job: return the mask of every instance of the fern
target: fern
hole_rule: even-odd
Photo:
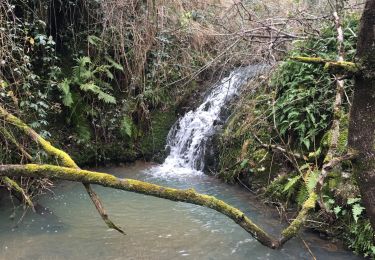
[[[123,71],[124,69],[122,65],[114,61],[111,57],[107,56],[104,58],[110,63],[112,67],[120,71]]]
[[[80,58],[76,59],[77,65],[73,67],[73,72],[72,76],[68,79],[64,79],[58,86],[63,95],[62,100],[63,104],[68,107],[71,107],[73,103],[72,95],[71,91],[74,91],[74,87],[78,87],[82,91],[85,93],[89,93],[93,94],[101,101],[108,104],[116,104],[116,100],[114,96],[110,94],[105,92],[104,89],[108,90],[112,89],[110,85],[106,82],[101,79],[101,74],[104,73],[109,79],[113,79],[114,77],[110,70],[112,67],[112,65],[93,66],[90,58],[85,56]]]
[[[300,205],[301,205],[308,199],[309,193],[305,185],[302,185],[298,192],[296,199],[296,200],[299,206]]]
[[[319,177],[318,179],[319,175],[319,172],[315,171],[309,173],[306,179],[306,187],[309,192],[312,192],[315,188],[317,184]]]
[[[299,174],[298,176],[296,176],[292,178],[289,179],[283,190],[284,194],[286,192],[288,192],[297,184],[301,177]]]
[[[98,114],[100,110],[95,107],[97,106],[91,106],[96,99],[107,104],[116,104],[116,100],[114,96],[109,93],[112,89],[111,85],[109,84],[108,79],[111,80],[115,77],[110,70],[115,66],[120,67],[112,62],[109,64],[96,65],[89,57],[84,56],[75,60],[76,64],[72,69],[72,74],[70,77],[63,80],[58,84],[58,88],[62,95],[62,102],[70,111],[70,115],[67,119],[73,125],[81,140],[88,141],[91,137],[91,132],[90,123],[88,123],[87,117],[95,118]],[[95,38],[91,38],[92,42],[96,40]]]
[[[134,124],[132,120],[129,116],[125,116],[122,121],[120,129],[123,136],[129,136],[127,137],[131,138],[133,134],[133,130]]]
[[[365,208],[363,207],[359,204],[354,204],[352,208],[352,214],[355,221],[356,222],[358,222],[358,219],[362,212]]]
[[[112,104],[116,104],[116,101],[114,97],[102,91],[101,88],[92,82],[88,82],[90,83],[87,83],[80,85],[80,89],[86,92],[91,92],[97,95],[98,99],[103,101],[103,102]]]
[[[89,35],[87,39],[89,44],[96,46],[103,41],[102,39],[94,35]]]
[[[59,90],[63,93],[62,100],[63,104],[68,107],[71,107],[73,103],[72,94],[70,90],[70,81],[67,79],[65,79],[60,83],[58,85]]]

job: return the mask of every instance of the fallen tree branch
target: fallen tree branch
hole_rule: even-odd
[[[76,169],[80,169],[74,161],[68,154],[61,150],[54,147],[51,143],[47,141],[38,134],[31,128],[21,120],[8,112],[8,111],[0,105],[0,116],[7,122],[15,126],[22,131],[43,148],[46,153],[55,157],[60,162],[65,166]],[[89,184],[83,184],[88,194],[95,206],[98,212],[102,218],[109,228],[113,228],[121,233],[126,234],[123,230],[115,225],[109,218],[101,202],[99,197],[93,190]]]
[[[296,57],[292,57],[289,59],[305,63],[317,64],[324,65],[324,67],[327,71],[336,72],[334,73],[345,72],[351,74],[355,74],[359,72],[360,71],[360,67],[355,63],[346,61],[334,61],[328,60],[318,57],[310,57],[294,56]]]
[[[315,205],[318,197],[316,193],[315,192],[311,192],[308,199],[304,202],[302,209],[299,212],[297,216],[287,228],[282,231],[282,236],[280,240],[280,245],[282,245],[293,237],[298,234],[298,232],[301,228],[305,222],[308,216],[310,211],[315,208]]]
[[[22,197],[26,204],[30,206],[35,213],[35,211],[34,204],[33,203],[29,196],[26,193],[22,187],[15,181],[6,176],[1,178],[0,179],[5,185],[6,185],[8,189],[12,190],[16,193]]]
[[[279,240],[273,238],[262,229],[255,224],[241,211],[231,206],[223,201],[211,196],[198,193],[193,189],[182,190],[166,187],[131,179],[121,179],[109,174],[51,165],[46,165],[28,164],[26,165],[0,165],[0,176],[19,177],[49,178],[80,182],[88,184],[97,184],[102,186],[143,194],[175,201],[184,202],[202,206],[213,209],[227,216],[233,220],[261,243],[266,246],[274,249],[280,247]]]
[[[0,132],[4,137],[5,139],[10,141],[14,144],[24,157],[25,157],[30,161],[32,161],[32,157],[25,149],[21,144],[19,144],[13,135],[4,127],[0,127]]]
[[[57,158],[66,167],[50,165],[39,165],[35,164],[19,165],[0,165],[0,176],[13,177],[22,177],[20,176],[40,178],[43,177],[82,182],[100,214],[108,227],[113,228],[122,233],[124,232],[110,221],[101,204],[98,197],[91,188],[90,184],[97,184],[108,187],[129,191],[176,201],[185,202],[211,208],[229,217],[249,233],[262,244],[273,249],[281,247],[287,241],[292,237],[296,235],[303,224],[309,211],[315,206],[316,196],[314,193],[310,193],[310,198],[305,202],[297,217],[288,228],[284,230],[280,239],[275,239],[255,224],[239,210],[220,200],[214,197],[197,193],[193,189],[181,190],[170,188],[135,180],[127,179],[120,179],[112,175],[85,170],[81,170],[69,155],[63,151],[56,148],[40,136],[31,128],[0,106],[0,117],[3,117],[7,122],[16,126],[40,145],[49,154]]]

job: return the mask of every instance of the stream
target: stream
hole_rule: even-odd
[[[42,215],[27,211],[21,223],[17,224],[24,210],[17,206],[14,220],[9,217],[14,214],[11,201],[7,200],[2,201],[0,209],[0,259],[34,260],[51,259],[173,259],[180,258],[195,259],[311,259],[311,256],[300,238],[295,238],[290,241],[280,250],[272,250],[262,245],[229,218],[212,210],[198,206],[166,200],[98,186],[93,187],[100,195],[112,221],[124,228],[127,235],[122,235],[116,231],[107,229],[80,183],[62,182],[53,189],[54,195],[49,194],[40,198],[40,204],[50,209]],[[195,174],[191,176],[161,177],[160,167],[147,163],[139,162],[131,166],[96,169],[123,177],[127,177],[178,188],[194,188],[199,192],[213,195],[241,209],[258,224],[274,235],[278,234],[283,226],[278,217],[277,213],[262,205],[247,191],[238,187],[225,184],[215,178],[202,174]],[[321,239],[313,234],[305,233],[301,235],[317,259],[360,259],[339,245]]]
[[[302,233],[303,240],[297,237],[291,240],[280,250],[273,250],[263,246],[229,218],[213,210],[194,205],[170,201],[162,199],[93,185],[102,200],[107,211],[113,221],[124,229],[127,235],[123,235],[106,227],[86,193],[82,184],[64,181],[59,183],[53,190],[40,198],[39,203],[46,207],[40,215],[14,205],[9,196],[0,196],[4,198],[0,203],[0,259],[34,260],[101,259],[278,259],[312,259],[312,254],[318,259],[360,259],[337,244],[320,239],[316,234]],[[183,189],[192,188],[199,192],[215,196],[240,209],[256,223],[276,237],[285,225],[279,218],[277,212],[261,204],[258,199],[241,187],[225,184],[214,177],[203,174],[207,144],[217,129],[226,119],[222,109],[238,94],[241,85],[259,72],[259,66],[250,66],[245,68],[237,69],[212,88],[198,108],[178,120],[169,133],[167,142],[170,153],[163,165],[140,162],[124,167],[108,167],[94,170],[110,173],[119,177],[137,179],[161,185]]]

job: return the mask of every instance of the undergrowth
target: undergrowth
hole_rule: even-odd
[[[308,197],[309,192],[315,188],[323,161],[330,141],[330,129],[333,117],[333,106],[336,89],[335,78],[320,65],[301,63],[287,58],[271,74],[268,80],[259,82],[257,89],[250,88],[235,107],[233,114],[228,121],[221,137],[221,152],[220,176],[230,182],[240,180],[250,188],[263,192],[267,200],[301,207]],[[322,193],[323,201],[329,217],[319,209],[313,216],[318,222],[329,223],[332,229],[339,230],[335,234],[342,238],[347,246],[357,253],[375,258],[374,233],[366,217],[351,169],[350,163],[344,163],[332,171],[326,178]],[[326,24],[319,37],[295,42],[288,56],[297,56],[320,57],[330,60],[337,60],[336,30],[332,24]],[[352,80],[346,80],[340,125],[340,131],[338,153],[344,153],[347,145],[348,122],[347,122],[353,85]],[[356,36],[353,32],[357,32],[359,19],[354,15],[349,15],[343,24],[346,60],[353,61],[356,50]],[[280,153],[275,149],[267,149],[268,144],[284,149],[289,152]],[[313,227],[323,232],[325,228]]]

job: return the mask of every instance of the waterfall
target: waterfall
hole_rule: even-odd
[[[226,119],[225,113],[223,113],[227,104],[231,101],[238,95],[240,88],[249,78],[253,77],[265,67],[260,65],[253,65],[236,69],[231,72],[229,76],[222,79],[218,84],[214,85],[204,99],[203,103],[197,108],[188,112],[176,122],[169,132],[167,139],[167,147],[170,153],[163,164],[159,167],[162,172],[174,173],[179,175],[192,174],[200,174],[204,168],[204,160],[206,149],[206,144],[215,133],[217,129],[217,124],[223,124]]]

